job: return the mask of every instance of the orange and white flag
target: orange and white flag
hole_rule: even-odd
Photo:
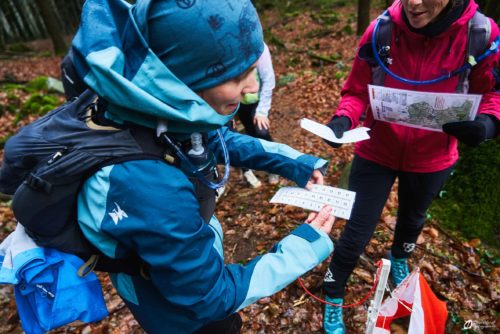
[[[438,299],[432,291],[423,276],[415,269],[394,291],[392,297],[386,299],[381,306],[379,312],[373,334],[390,334],[390,323],[395,319],[410,315],[410,321],[408,334],[441,334],[445,332],[445,325],[448,314],[445,302]]]

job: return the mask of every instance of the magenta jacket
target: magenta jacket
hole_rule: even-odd
[[[458,160],[457,139],[444,133],[412,128],[374,120],[370,107],[367,85],[372,82],[371,66],[357,55],[354,61],[352,70],[341,92],[342,98],[335,115],[349,117],[354,128],[358,125],[360,116],[367,110],[364,126],[371,127],[370,139],[356,144],[355,153],[361,157],[396,170],[415,172],[433,172],[445,169],[453,165]],[[463,65],[466,51],[467,24],[479,6],[471,0],[461,17],[445,31],[435,37],[431,38],[410,31],[402,16],[403,7],[398,0],[389,9],[394,25],[391,42],[391,57],[393,61],[390,69],[398,75],[411,80],[431,80],[456,69]],[[474,67],[469,77],[470,83],[469,94],[483,94],[478,113],[491,114],[500,120],[500,94],[493,91],[495,80],[491,70],[499,64],[500,52],[489,57]],[[386,74],[384,86],[388,87],[418,91],[439,92],[451,93],[455,91],[459,80],[458,76],[430,85],[415,86],[399,82]],[[375,24],[374,20],[361,38],[360,46],[370,42]],[[490,18],[492,31],[490,42],[499,35],[499,28]]]

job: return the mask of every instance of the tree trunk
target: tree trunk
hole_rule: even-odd
[[[71,16],[71,22],[73,30],[73,33],[75,33],[79,26],[80,19],[81,13],[81,6],[79,2],[79,0],[72,0],[74,1],[69,1],[68,4],[70,6]]]
[[[49,35],[46,28],[39,10],[38,6],[35,2],[31,1],[29,2],[32,13],[33,12],[37,27],[40,32],[41,37],[49,37]]]
[[[17,41],[21,40],[24,41],[26,40],[26,37],[19,22],[17,12],[15,7],[12,1],[8,1],[8,2],[5,14],[8,22],[10,23],[12,28],[14,40]]]
[[[5,49],[5,41],[4,28],[3,23],[4,23],[2,19],[3,17],[1,15],[3,15],[3,13],[0,13],[0,46],[0,51],[4,51]]]
[[[0,49],[5,51],[6,43],[9,39],[12,39],[12,29],[8,21],[5,16],[5,14],[4,7],[5,3],[1,4],[0,5]]]
[[[36,36],[32,30],[25,10],[25,6],[26,2],[24,1],[18,0],[14,0],[13,3],[18,21],[23,34],[26,41],[33,40]]]
[[[39,13],[35,14],[34,13],[31,6],[30,8],[30,1],[22,0],[24,1],[18,1],[20,6],[20,9],[22,9],[23,17],[25,26],[28,28],[32,36],[32,39],[36,39],[40,38],[44,35],[43,34],[40,30],[36,22],[36,18],[34,17]]]
[[[370,0],[358,0],[358,8],[357,29],[357,36],[362,35],[368,26],[370,22]]]
[[[39,9],[45,25],[53,43],[54,51],[57,55],[62,55],[66,53],[67,49],[57,21],[55,13],[53,12],[53,8],[50,0],[35,0],[37,4]]]

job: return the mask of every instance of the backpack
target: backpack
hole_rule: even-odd
[[[468,24],[467,50],[464,62],[474,62],[488,47],[491,34],[491,23],[488,17],[477,10]],[[386,66],[389,62],[392,28],[394,26],[390,16],[387,11],[379,17],[381,23],[375,36],[377,49],[382,60]],[[370,63],[372,70],[372,84],[376,85],[383,86],[386,73],[376,62],[371,61]],[[471,69],[470,67],[460,73],[459,82],[456,89],[456,93],[461,93],[466,94],[469,89],[469,83],[468,79]]]
[[[166,148],[155,141],[156,136],[154,130],[135,126],[129,126],[121,128],[97,125],[94,121],[98,110],[102,106],[93,92],[87,89],[83,94],[24,127],[5,144],[3,163],[0,170],[0,192],[13,195],[12,208],[16,219],[23,225],[30,236],[39,246],[55,248],[64,252],[75,254],[85,260],[92,259],[92,269],[114,272],[123,272],[135,275],[140,271],[143,264],[138,256],[121,260],[106,257],[87,241],[77,224],[77,196],[84,181],[102,167],[130,160],[151,159],[165,161]],[[96,261],[96,254],[100,260]]]

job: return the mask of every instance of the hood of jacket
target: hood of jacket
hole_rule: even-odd
[[[108,111],[110,118],[116,121],[126,121],[156,129],[159,120],[166,122],[168,132],[179,133],[203,132],[218,128],[228,122],[235,115],[220,115],[195,93],[193,87],[200,89],[210,88],[238,76],[255,63],[263,50],[262,29],[255,9],[250,1],[226,1],[215,6],[212,0],[198,1],[166,1],[138,0],[134,6],[123,0],[87,0],[84,5],[79,29],[72,43],[75,69],[89,87],[108,102]],[[152,16],[168,22],[173,28],[162,36],[148,36]],[[192,45],[188,50],[184,44],[182,51],[177,51],[175,41],[188,39]],[[154,53],[148,41],[160,41]],[[162,37],[174,45],[164,45]],[[215,43],[196,43],[207,39]],[[163,12],[151,12],[152,6]],[[204,63],[197,60],[207,56]],[[183,28],[186,35],[179,35]],[[192,65],[193,71],[186,71]],[[206,65],[206,71],[201,65]]]

